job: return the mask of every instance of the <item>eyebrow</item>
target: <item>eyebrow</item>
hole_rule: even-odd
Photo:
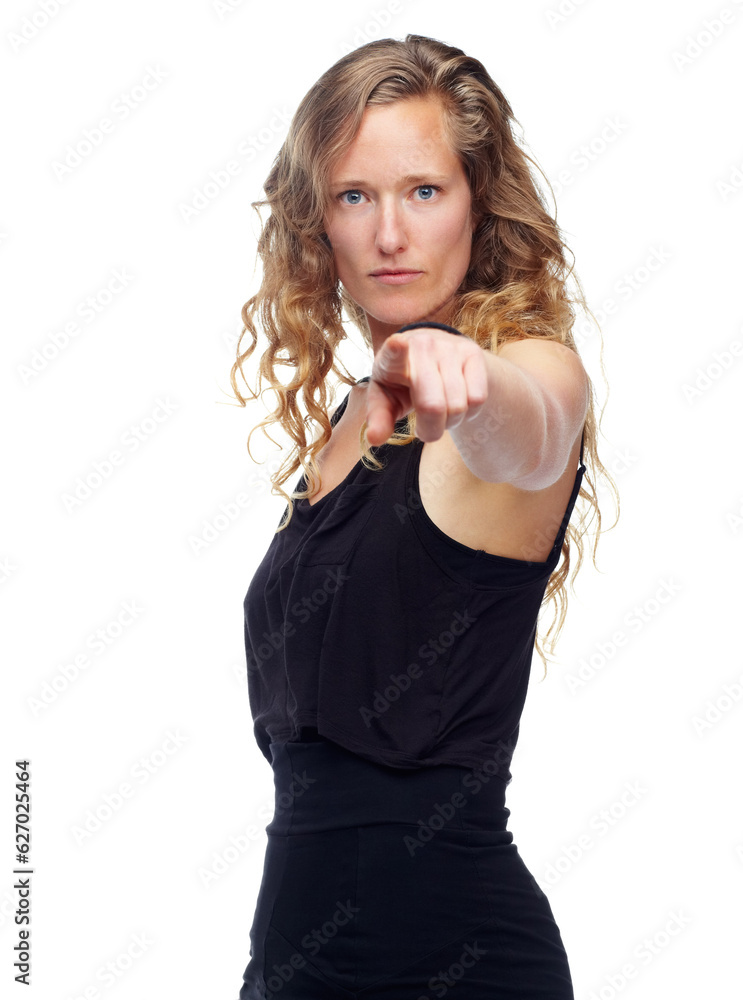
[[[447,176],[432,173],[424,174],[406,175],[399,180],[401,184],[410,185],[414,184],[423,185],[429,183],[443,183],[451,179]],[[331,183],[331,189],[350,189],[367,187],[370,182],[356,179],[344,179]]]

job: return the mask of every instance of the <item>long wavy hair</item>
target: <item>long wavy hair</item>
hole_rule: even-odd
[[[337,358],[338,345],[347,338],[346,316],[372,350],[371,334],[364,312],[340,286],[323,220],[329,205],[328,182],[333,166],[356,138],[366,108],[411,98],[437,97],[442,102],[447,139],[462,161],[472,192],[472,209],[479,221],[473,237],[471,261],[447,320],[486,350],[496,352],[505,341],[530,337],[559,341],[578,353],[572,333],[575,303],[592,316],[559,229],[529,168],[542,171],[516,140],[516,120],[509,102],[481,63],[457,48],[427,37],[409,34],[404,40],[378,39],[345,55],[321,76],[302,99],[264,185],[265,197],[251,207],[270,209],[257,243],[263,278],[259,290],[242,307],[243,326],[230,376],[236,398],[245,405],[236,380],[238,370],[247,386],[243,365],[256,350],[259,327],[268,341],[259,363],[257,389],[248,398],[257,399],[264,378],[277,398],[276,408],[251,431],[246,445],[259,427],[275,445],[265,427],[278,421],[295,445],[272,478],[272,493],[286,499],[289,511],[277,531],[289,525],[295,499],[311,496],[322,486],[316,456],[330,438],[328,377],[331,373],[348,387],[357,383]],[[615,483],[597,456],[598,425],[593,387],[589,381],[589,406],[584,428],[585,472],[574,519],[568,527],[558,565],[547,583],[543,604],[554,602],[553,620],[543,636],[540,627],[535,646],[546,667],[565,619],[572,546],[576,551],[570,587],[583,559],[583,536],[595,519],[593,563],[601,525],[596,483],[602,475],[619,505]],[[409,412],[405,432],[395,432],[386,444],[405,446],[415,439],[415,411]],[[360,458],[369,469],[382,467],[365,438],[366,422],[359,435]],[[281,485],[302,466],[307,488],[289,495]],[[286,385],[276,377],[278,367],[290,367],[294,375]],[[308,440],[306,428],[310,420],[320,428],[313,440]],[[241,343],[248,332],[252,341],[241,353]],[[572,299],[567,289],[571,278],[575,287]],[[300,412],[300,395],[308,416]]]

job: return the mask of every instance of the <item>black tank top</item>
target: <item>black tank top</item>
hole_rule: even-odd
[[[548,580],[555,567],[584,473],[583,448],[573,490],[562,521],[551,530],[554,544],[546,561],[505,557],[470,548],[443,533],[425,513],[418,489],[418,472],[423,442],[417,438],[406,445],[382,445],[373,451],[384,467],[377,472],[358,462],[342,482],[313,504],[296,499],[290,525],[275,534],[250,583],[244,604],[249,699],[257,744],[271,763],[270,745],[320,736],[370,760],[399,768],[417,768],[450,763],[470,768],[486,764],[510,782],[510,765],[527,690],[538,614]],[[334,426],[346,406],[350,391],[330,419]],[[295,490],[307,487],[303,473]],[[405,432],[405,416],[395,426]]]

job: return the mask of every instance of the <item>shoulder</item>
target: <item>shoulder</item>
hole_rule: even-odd
[[[537,337],[526,337],[516,340],[511,340],[500,346],[496,352],[498,357],[512,363],[539,378],[541,383],[558,397],[558,401],[577,409],[584,419],[588,404],[589,379],[582,361],[577,352],[561,342]]]

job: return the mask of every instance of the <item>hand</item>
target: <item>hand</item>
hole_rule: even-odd
[[[415,330],[389,335],[375,358],[367,391],[366,413],[367,425],[366,436],[371,446],[380,446],[394,433],[394,423],[415,408],[416,414],[416,436],[423,441],[438,440],[445,431],[477,415],[488,395],[488,379],[483,349],[471,339],[432,328],[419,328]]]

